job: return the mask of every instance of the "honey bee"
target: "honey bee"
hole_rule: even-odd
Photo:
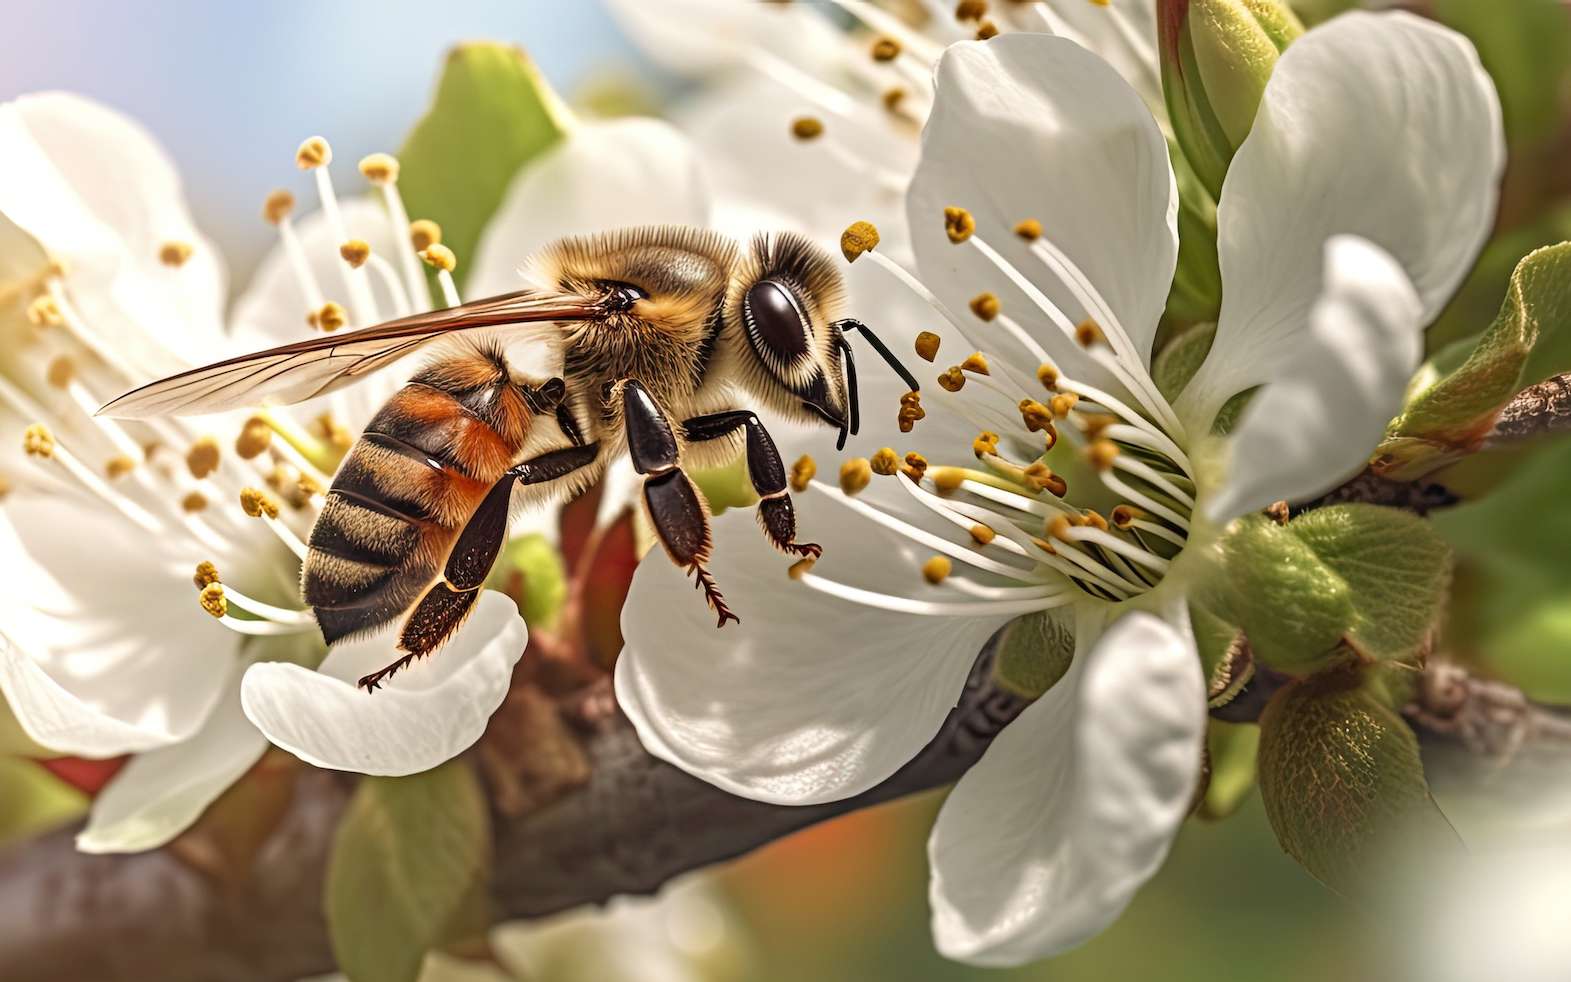
[[[267,402],[294,403],[336,390],[438,342],[442,351],[377,413],[340,468],[309,538],[301,588],[328,644],[370,631],[403,616],[397,661],[359,681],[367,690],[445,641],[465,619],[504,541],[512,503],[575,495],[597,479],[612,459],[625,452],[642,478],[642,503],[651,527],[672,561],[694,576],[719,624],[737,620],[707,567],[712,548],[709,506],[683,466],[719,464],[744,451],[761,527],[774,546],[789,554],[817,558],[820,545],[799,541],[784,463],[769,432],[743,398],[794,421],[825,424],[839,430],[839,446],[860,426],[855,367],[847,332],[859,331],[913,391],[918,382],[863,323],[841,316],[846,301],[843,277],[828,255],[800,235],[759,233],[745,245],[712,231],[658,225],[561,240],[543,249],[526,267],[531,285],[519,291],[230,359],[142,386],[99,410],[116,417],[209,413]],[[561,375],[537,383],[508,366],[500,342],[523,336],[547,341]],[[527,450],[534,420],[551,417],[559,434],[550,448]]]

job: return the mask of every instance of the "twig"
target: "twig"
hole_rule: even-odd
[[[1551,434],[1571,431],[1571,373],[1559,375],[1524,389],[1501,411],[1493,427],[1479,446],[1480,450],[1499,449]]]

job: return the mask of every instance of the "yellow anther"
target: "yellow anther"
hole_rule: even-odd
[[[423,251],[442,241],[442,229],[438,223],[429,219],[416,219],[410,223],[409,230],[412,247],[418,252]]]
[[[1049,537],[1066,542],[1073,542],[1068,532],[1075,524],[1068,515],[1059,514],[1048,520],[1045,526],[1045,532]]]
[[[1060,376],[1058,370],[1051,364],[1044,363],[1038,366],[1036,373],[1037,380],[1042,383],[1044,387],[1050,390],[1057,386]]]
[[[942,494],[951,494],[959,490],[966,477],[965,469],[941,466],[930,469],[928,473],[932,480],[936,489]]]
[[[915,342],[915,350],[918,356],[930,363],[934,361],[939,350],[942,339],[935,333],[928,331],[922,331],[917,336]]]
[[[1139,509],[1127,504],[1120,504],[1111,511],[1111,520],[1113,525],[1120,529],[1125,530],[1129,529],[1135,520],[1144,517],[1145,513]]]
[[[58,326],[63,323],[63,317],[59,308],[53,297],[48,295],[41,295],[33,300],[27,307],[27,317],[30,323],[38,327]]]
[[[926,561],[922,567],[922,575],[927,582],[933,585],[938,585],[952,573],[952,562],[947,556],[935,555]]]
[[[840,237],[840,246],[842,253],[848,262],[853,262],[862,254],[873,250],[879,245],[880,237],[876,226],[866,221],[856,221],[846,228]]]
[[[1035,241],[1043,235],[1043,227],[1039,219],[1029,218],[1021,221],[1015,225],[1013,231],[1015,235],[1028,242]]]
[[[1103,7],[1109,7],[1111,4],[1111,0],[1089,0],[1092,5]]]
[[[794,119],[791,123],[790,131],[793,137],[802,141],[810,141],[822,135],[825,128],[821,119],[814,116],[801,116]]]
[[[900,399],[901,407],[897,415],[900,432],[905,433],[911,432],[915,423],[926,416],[925,410],[921,405],[919,391],[911,390],[902,395]]]
[[[76,367],[74,361],[67,355],[59,355],[50,362],[46,371],[46,380],[51,386],[62,389],[67,388],[76,377]]]
[[[185,457],[189,471],[194,478],[203,479],[218,469],[220,458],[220,449],[216,439],[210,436],[203,436],[193,443]]]
[[[816,562],[814,557],[809,556],[801,559],[791,565],[788,569],[788,576],[793,580],[799,581],[807,573],[812,569]]]
[[[241,489],[239,496],[241,506],[248,516],[255,518],[259,517],[276,518],[279,513],[279,508],[276,502],[262,490],[257,488],[249,486]]]
[[[105,465],[106,475],[112,480],[118,479],[133,471],[137,465],[134,459],[126,455],[116,455],[108,460]]]
[[[278,225],[290,216],[295,204],[295,198],[290,191],[283,189],[277,189],[268,194],[264,202],[262,213],[265,220],[271,224]]]
[[[884,108],[891,113],[898,112],[906,96],[906,89],[897,86],[886,90],[881,97]]]
[[[1060,393],[1051,397],[1048,404],[1054,417],[1061,419],[1067,417],[1079,400],[1078,394],[1070,393]]]
[[[264,452],[271,443],[273,432],[272,428],[262,417],[252,416],[244,423],[235,443],[235,449],[238,455],[244,459],[252,459]]]
[[[928,469],[928,462],[924,456],[914,451],[906,454],[901,472],[911,480],[919,482]]]
[[[981,457],[986,454],[997,454],[1000,435],[991,431],[982,431],[973,441],[972,447],[974,455]]]
[[[340,246],[339,250],[341,258],[353,268],[359,268],[369,260],[372,251],[370,245],[362,239],[351,239]]]
[[[194,248],[191,244],[180,241],[171,241],[163,244],[159,250],[159,258],[161,263],[172,268],[182,267],[192,254]]]
[[[197,589],[201,590],[212,584],[221,582],[220,574],[214,563],[204,560],[195,567],[193,581]]]
[[[985,357],[979,351],[967,357],[960,366],[963,371],[985,376],[990,375],[989,365]]]
[[[2,474],[0,474],[0,501],[3,501],[10,492],[12,488],[11,482]]]
[[[974,233],[976,226],[974,218],[968,210],[954,206],[946,206],[944,210],[944,224],[946,233],[950,241],[956,244],[963,243]]]
[[[332,159],[332,154],[330,146],[322,136],[312,136],[301,143],[297,151],[295,160],[298,167],[303,170],[308,170],[329,165]]]
[[[205,510],[208,505],[208,500],[201,492],[193,491],[186,494],[180,501],[182,510],[187,513],[195,513]]]
[[[1090,440],[1098,440],[1109,427],[1119,422],[1118,417],[1108,414],[1084,414],[1080,415],[1081,429]]]
[[[306,498],[323,493],[324,489],[318,480],[309,474],[301,473],[298,477],[297,482],[297,486],[299,490]]]
[[[1097,323],[1091,319],[1087,319],[1078,324],[1075,329],[1075,336],[1078,343],[1083,347],[1087,348],[1105,342],[1105,336]]]
[[[1047,406],[1037,400],[1031,399],[1021,400],[1018,406],[1023,421],[1028,431],[1035,432],[1051,430],[1053,417]]]
[[[969,300],[969,306],[974,315],[984,321],[992,321],[997,317],[1000,311],[1000,304],[996,295],[990,292],[984,292]]]
[[[400,166],[399,161],[391,155],[383,152],[378,152],[363,157],[358,164],[359,171],[372,184],[381,185],[396,182]]]
[[[960,366],[952,366],[937,377],[939,386],[949,392],[959,392],[964,386],[966,380]]]
[[[1115,459],[1119,453],[1118,445],[1109,440],[1102,439],[1092,442],[1087,449],[1087,459],[1096,470],[1104,472],[1112,468]]]
[[[789,483],[792,490],[799,493],[805,491],[812,480],[816,475],[816,463],[810,455],[803,454],[792,466],[789,478]]]
[[[1040,549],[1050,555],[1058,555],[1058,551],[1048,540],[1032,537],[1031,542]]]
[[[955,17],[957,21],[978,21],[986,14],[988,7],[985,0],[959,0],[955,9]]]
[[[839,479],[840,486],[843,492],[848,495],[855,495],[867,487],[871,480],[872,472],[869,460],[859,457],[846,460],[840,468]]]
[[[883,476],[891,476],[897,473],[900,461],[898,456],[892,448],[884,447],[874,453],[870,462],[870,466],[873,473]]]
[[[199,594],[199,601],[202,609],[215,618],[222,618],[227,615],[228,607],[222,583],[214,582],[203,587]]]
[[[1098,512],[1093,509],[1086,509],[1083,513],[1083,517],[1086,525],[1093,527],[1102,531],[1108,531],[1109,527],[1109,523],[1107,519]]]
[[[49,429],[41,423],[34,423],[27,427],[23,436],[23,448],[28,455],[47,459],[53,457],[55,446],[55,441]]]
[[[1043,490],[1052,485],[1054,476],[1050,468],[1039,460],[1032,463],[1023,469],[1022,475],[1026,483],[1035,490]]]
[[[341,450],[346,450],[353,444],[353,435],[336,418],[329,410],[320,414],[312,421],[312,429],[316,435],[328,441]]]
[[[999,30],[996,24],[991,20],[984,20],[979,25],[975,35],[976,40],[981,41],[986,41],[991,39],[999,34]]]
[[[317,310],[312,312],[308,317],[308,322],[313,326],[325,332],[333,332],[343,327],[347,322],[347,313],[344,307],[333,301],[327,301]]]
[[[419,252],[419,257],[432,267],[451,273],[456,267],[456,257],[450,248],[444,245],[436,243]]]
[[[871,47],[871,54],[874,60],[880,62],[889,62],[897,58],[901,52],[901,45],[895,39],[885,36],[881,36],[874,41]]]
[[[990,527],[984,524],[976,524],[971,527],[969,531],[972,538],[978,545],[985,546],[991,543],[996,537],[997,533]]]

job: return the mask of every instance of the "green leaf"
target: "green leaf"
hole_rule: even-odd
[[[492,844],[486,800],[474,773],[462,761],[451,761],[430,771],[404,778],[363,778],[339,826],[327,874],[325,901],[332,947],[341,969],[354,982],[414,982],[427,951],[485,928],[483,902]]]
[[[1422,368],[1402,414],[1389,425],[1385,439],[1376,451],[1375,469],[1383,475],[1397,479],[1419,478],[1471,452],[1491,428],[1500,409],[1523,387],[1571,368],[1571,242],[1536,250],[1517,264],[1498,317],[1475,341],[1451,344]]]
[[[1433,17],[1464,34],[1473,42],[1501,97],[1506,134],[1513,144],[1550,136],[1563,117],[1563,94],[1571,77],[1571,18],[1558,0],[1494,0],[1485,4],[1476,0],[1433,0]]]
[[[1259,782],[1268,817],[1283,849],[1318,879],[1337,892],[1352,896],[1368,896],[1393,869],[1379,859],[1396,847],[1420,849],[1425,858],[1437,861],[1460,844],[1427,790],[1415,736],[1396,713],[1357,686],[1356,679],[1341,675],[1295,683],[1279,692],[1267,706],[1260,721]]]
[[[399,187],[412,218],[431,218],[443,227],[443,240],[458,256],[457,276],[461,283],[485,225],[499,205],[517,169],[560,140],[571,123],[570,113],[524,52],[517,47],[488,42],[469,42],[454,47],[447,57],[430,110],[413,128],[401,150]]]
[[[1067,607],[1025,615],[1007,624],[999,641],[994,664],[994,676],[1002,688],[1031,699],[1040,697],[1062,678],[1070,666],[1075,648],[1073,613]]]
[[[1210,766],[1210,778],[1198,812],[1201,818],[1216,820],[1228,817],[1235,812],[1256,785],[1258,748],[1260,740],[1260,727],[1252,723],[1230,723],[1211,719],[1208,723],[1207,749]]]
[[[1450,549],[1427,521],[1407,512],[1366,504],[1345,504],[1313,510],[1293,519],[1288,528],[1347,586],[1355,614],[1343,637],[1363,657],[1382,662],[1409,658],[1424,648],[1439,620],[1450,580]]]

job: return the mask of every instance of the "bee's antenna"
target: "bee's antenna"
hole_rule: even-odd
[[[847,385],[849,402],[849,431],[852,435],[859,433],[859,399],[856,370],[852,348],[843,333],[836,333],[837,344],[844,356],[844,368]],[[841,438],[841,449],[844,443],[844,429]]]
[[[872,330],[858,320],[847,318],[836,322],[836,326],[843,332],[854,329],[860,332],[885,361],[902,379],[912,391],[919,391],[920,387],[915,377],[908,371],[894,354],[877,336]]]

